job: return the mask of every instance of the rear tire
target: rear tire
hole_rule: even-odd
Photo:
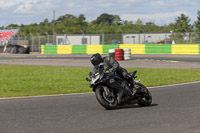
[[[147,106],[151,105],[152,101],[152,96],[149,90],[143,85],[139,83],[136,83],[136,88],[141,89],[146,92],[143,94],[142,93],[142,97],[139,97],[138,100],[138,105],[143,106]]]
[[[113,96],[107,97],[106,96],[104,90],[105,89],[101,86],[97,87],[95,92],[97,101],[105,108],[110,110],[111,109],[115,109],[117,106],[117,101],[116,97],[111,97]]]

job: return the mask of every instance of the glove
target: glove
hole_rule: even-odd
[[[106,70],[103,70],[104,73],[109,73],[111,71]]]
[[[104,63],[100,63],[99,66],[101,68],[105,67],[104,66]]]

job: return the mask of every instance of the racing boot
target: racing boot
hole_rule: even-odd
[[[132,92],[130,87],[128,86],[128,82],[124,81],[123,83],[122,81],[122,86],[129,95],[133,96],[133,95],[137,92],[133,90],[133,92]]]
[[[135,87],[132,87],[132,95],[133,97],[136,93],[137,92]]]
[[[127,84],[127,86],[125,88],[131,96],[134,96],[136,92],[137,91],[133,88],[132,92],[130,88]]]

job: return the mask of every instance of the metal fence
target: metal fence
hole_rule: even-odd
[[[102,32],[100,36],[100,43],[101,45],[112,44],[174,44],[172,43],[179,44],[199,44],[200,42],[200,33],[195,32],[189,33],[136,33],[130,34],[122,33],[110,34],[104,33]],[[33,35],[34,34],[30,34],[28,35],[19,36],[17,34],[16,36],[11,38],[8,42],[8,44],[27,45],[30,47],[30,51],[33,52],[40,52],[41,50],[41,45],[56,45],[56,34],[52,35],[47,34],[45,35],[41,35],[37,34]],[[1,41],[0,39],[0,45],[3,45]]]

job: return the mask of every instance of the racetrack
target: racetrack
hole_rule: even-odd
[[[81,67],[92,67],[92,66],[89,59],[91,55],[43,55],[37,54],[23,55],[19,55],[1,54],[0,57],[0,64],[5,65],[39,65],[60,66]],[[122,67],[129,68],[135,67],[152,68],[168,68],[189,69],[200,69],[200,56],[198,55],[154,55],[148,54],[150,55],[132,55],[132,60],[124,61],[119,61],[119,62]],[[105,56],[107,55],[102,55]]]
[[[150,90],[153,96],[153,102],[151,107],[145,107],[131,106],[109,111],[101,107],[97,102],[93,93],[73,95],[50,96],[44,97],[18,98],[0,99],[0,132],[3,133],[103,133],[120,133],[124,132],[131,133],[199,133],[200,131],[200,83],[189,84],[152,88]],[[90,55],[6,55],[2,54],[0,57],[0,64],[11,65],[43,65],[60,66],[83,67],[91,67],[91,63],[89,61]],[[137,67],[160,68],[175,68],[200,69],[200,55],[132,55],[132,60],[128,61],[120,61],[120,65],[123,67]]]
[[[161,87],[149,88],[153,96],[153,102],[151,107],[144,107],[132,106],[121,108],[114,110],[106,110],[98,104],[93,93],[71,95],[53,96],[41,97],[0,99],[0,131],[3,133],[120,133],[124,132],[129,133],[200,133],[200,86],[200,81],[195,83]]]

